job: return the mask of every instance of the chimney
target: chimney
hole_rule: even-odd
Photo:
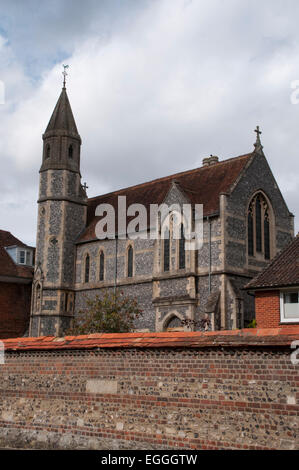
[[[219,159],[218,160],[218,156],[212,156],[211,154],[209,161],[209,165],[212,165],[218,163]]]
[[[215,164],[218,163],[219,160],[217,156],[210,155],[210,157],[207,157],[202,160],[202,166],[210,166]]]
[[[207,158],[203,158],[202,162],[202,166],[209,166],[210,157],[205,157]]]

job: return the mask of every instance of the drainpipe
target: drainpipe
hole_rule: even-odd
[[[207,216],[207,220],[209,225],[209,295],[211,292],[211,267],[212,261],[211,244],[211,221],[209,216]]]
[[[118,250],[118,236],[116,233],[115,238],[115,261],[114,278],[114,295],[116,294],[117,278],[117,271],[118,265],[117,267]]]

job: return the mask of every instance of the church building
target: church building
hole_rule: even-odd
[[[189,320],[192,329],[207,328],[215,330],[246,327],[254,317],[254,299],[242,288],[267,265],[271,259],[294,238],[294,222],[265,157],[258,127],[253,151],[240,156],[221,161],[216,155],[204,158],[201,167],[88,199],[85,185],[81,185],[80,160],[81,142],[64,84],[62,91],[43,137],[43,147],[39,189],[37,238],[29,336],[51,335],[60,336],[70,327],[72,320],[86,305],[86,298],[90,298],[106,289],[119,289],[129,296],[136,298],[143,314],[136,325],[138,331],[162,331],[187,328],[182,321]],[[96,208],[101,204],[113,205],[117,216],[119,196],[126,196],[127,206],[140,203],[147,208],[152,204],[203,205],[203,244],[198,250],[185,250],[184,236],[177,240],[173,235],[173,217],[169,218],[168,237],[129,239],[117,235],[112,239],[97,239],[96,227],[100,217],[96,215]]]

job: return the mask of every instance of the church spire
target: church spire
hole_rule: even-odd
[[[254,145],[256,154],[257,153],[262,153],[262,151],[263,147],[261,143],[260,136],[262,133],[259,128],[259,126],[257,126],[254,132],[256,132],[257,135],[255,144]]]
[[[71,135],[75,136],[79,136],[78,132],[72,111],[66,90],[66,78],[67,74],[66,69],[70,66],[66,65],[63,65],[63,87],[59,98],[53,112],[45,132],[45,136],[48,132],[52,133],[56,131],[64,131]]]
[[[56,131],[65,131],[71,134],[79,135],[70,104],[65,87],[63,87],[59,98],[53,112],[47,127],[45,133]]]
[[[64,76],[63,87],[45,132],[43,135],[44,147],[41,171],[52,169],[66,169],[80,173],[80,151],[81,141],[66,90],[65,85],[65,74]]]

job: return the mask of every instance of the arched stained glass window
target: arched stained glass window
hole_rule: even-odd
[[[164,242],[163,240],[164,246],[163,267],[165,272],[169,271],[170,267],[170,247],[169,232],[168,227],[164,232]]]
[[[259,193],[253,197],[249,206],[247,217],[247,232],[248,254],[250,256],[255,256],[259,253],[263,255],[265,259],[270,259],[271,255],[270,250],[271,250],[270,237],[270,220],[269,213],[270,213],[268,204],[262,193]]]
[[[133,249],[131,245],[130,245],[128,249],[127,258],[127,265],[128,273],[127,271],[128,277],[133,277]]]
[[[256,215],[256,250],[257,252],[261,252],[262,250],[262,229],[261,220],[262,216],[261,211],[261,205],[260,196],[257,196],[256,199],[255,209]]]
[[[185,269],[185,241],[184,230],[184,226],[185,225],[181,224],[180,229],[179,249],[179,269]]]
[[[268,210],[266,210],[264,216],[264,247],[265,259],[270,259],[270,228],[269,219]]]
[[[102,251],[100,252],[99,261],[99,280],[102,281],[104,280],[104,269],[105,259],[104,252]]]
[[[253,219],[252,208],[250,208],[248,212],[248,252],[249,256],[253,256],[254,252],[254,246],[253,223]]]
[[[89,254],[87,254],[85,260],[85,283],[88,283],[89,282],[90,274],[90,258]]]

